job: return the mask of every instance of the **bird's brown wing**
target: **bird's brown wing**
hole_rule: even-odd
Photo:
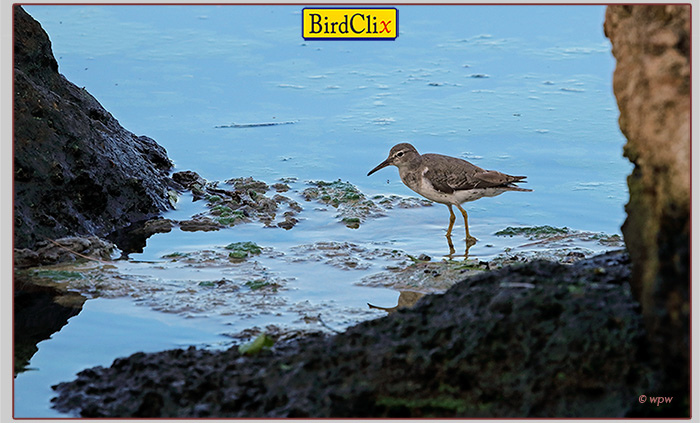
[[[481,187],[489,187],[506,186],[513,183],[520,182],[524,182],[525,176],[513,176],[496,171],[489,170],[476,174],[475,177],[482,183]]]
[[[505,174],[501,172],[483,169],[467,161],[452,157],[434,154],[427,154],[423,156],[432,156],[430,160],[431,166],[429,170],[425,172],[424,177],[428,179],[436,190],[450,194],[457,190],[463,190],[507,186],[511,186],[512,183],[523,182],[524,176],[513,176]]]
[[[424,177],[429,180],[435,189],[441,192],[450,194],[457,190],[462,190],[476,188],[479,181],[473,176],[486,170],[461,159],[435,154],[426,154],[422,157],[430,156],[430,168],[424,173]]]

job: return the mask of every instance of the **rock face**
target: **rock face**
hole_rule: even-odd
[[[115,229],[153,216],[169,208],[167,188],[169,183],[168,172],[172,165],[163,148],[150,138],[136,135],[124,129],[87,91],[74,85],[58,72],[58,65],[53,56],[49,39],[39,24],[19,6],[14,6],[14,131],[15,247],[32,247],[39,241],[75,235],[105,235]]]
[[[241,355],[236,347],[223,351],[198,350],[194,347],[149,354],[139,353],[115,360],[110,368],[97,367],[79,372],[77,380],[54,386],[59,395],[53,400],[55,408],[87,417],[456,417],[620,417],[632,412],[640,392],[647,392],[649,369],[644,361],[645,339],[637,304],[628,292],[629,262],[627,254],[617,252],[567,265],[539,261],[478,274],[455,285],[443,295],[425,295],[414,308],[399,310],[384,318],[363,322],[336,336],[308,336],[293,344],[274,345],[274,349],[251,357]]]
[[[612,51],[617,61],[613,82],[614,91],[620,110],[619,125],[628,141],[623,152],[635,166],[628,180],[630,199],[626,207],[628,216],[622,228],[633,266],[631,285],[634,293],[641,303],[653,350],[660,361],[661,388],[670,395],[688,396],[689,379],[690,189],[690,5],[614,5],[607,8],[604,30],[612,44]]]

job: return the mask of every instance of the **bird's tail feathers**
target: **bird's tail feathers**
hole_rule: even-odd
[[[509,190],[516,191],[527,192],[531,192],[534,190],[530,189],[521,188],[519,187],[514,185],[510,185],[508,186]]]
[[[526,176],[510,176],[515,179],[508,184],[508,185],[511,190],[516,191],[528,192],[532,192],[534,190],[530,189],[522,188],[514,184],[519,183],[527,183],[526,179],[525,181]]]

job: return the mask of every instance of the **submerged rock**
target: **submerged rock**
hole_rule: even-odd
[[[205,216],[196,216],[191,219],[179,221],[177,223],[179,227],[182,231],[189,232],[206,231],[216,231],[225,227],[225,225],[209,217]]]
[[[402,308],[384,318],[361,323],[336,336],[311,335],[291,342],[276,342],[269,351],[263,350],[251,357],[243,357],[235,346],[226,351],[199,350],[193,347],[149,354],[139,353],[115,361],[110,368],[96,367],[80,372],[75,381],[54,385],[58,396],[51,401],[57,409],[87,417],[383,417],[623,417],[637,405],[639,392],[653,392],[648,384],[649,366],[644,360],[645,343],[638,306],[629,293],[629,262],[627,256],[619,251],[569,265],[540,261],[475,275],[462,281],[442,295],[426,295],[413,308]]]
[[[395,195],[388,196],[378,195],[369,200],[356,186],[348,182],[342,182],[340,179],[332,182],[322,181],[312,181],[307,183],[312,186],[303,190],[302,195],[306,201],[316,201],[322,204],[331,206],[338,211],[336,217],[349,228],[356,229],[369,218],[385,216],[385,211],[395,207],[406,208],[411,208],[425,206],[431,206],[433,202],[413,197],[402,197]]]
[[[189,231],[212,231],[258,220],[267,227],[278,227],[288,230],[298,223],[297,215],[302,211],[302,207],[295,201],[278,193],[271,196],[266,195],[270,188],[265,182],[256,180],[251,177],[230,178],[224,182],[234,189],[221,188],[218,181],[208,182],[193,171],[184,171],[174,174],[173,178],[181,184],[183,188],[192,191],[194,202],[205,198],[209,212],[194,216],[188,220],[177,222],[182,230]],[[286,184],[275,184],[276,191],[281,192],[290,189]]]
[[[544,225],[546,226],[522,227],[508,227],[495,233],[496,236],[524,236],[531,240],[536,240],[537,242],[525,245],[546,244],[552,245],[559,241],[565,241],[574,240],[587,242],[588,241],[594,241],[601,245],[612,247],[623,247],[623,238],[616,234],[610,235],[600,232],[578,231],[566,227],[560,228]]]
[[[164,149],[152,139],[129,132],[84,89],[74,85],[58,72],[58,65],[53,55],[49,38],[40,25],[19,6],[14,5],[14,243],[17,248],[31,248],[41,241],[69,236],[104,236],[116,229],[155,216],[171,207],[168,192],[172,182],[167,173],[172,165]]]
[[[262,253],[262,248],[253,242],[248,241],[244,242],[236,242],[226,245],[225,249],[229,250],[229,258],[237,260],[241,260],[245,259],[254,255],[258,255]]]
[[[426,261],[415,260],[413,264],[405,267],[396,268],[364,277],[358,284],[364,286],[377,286],[395,289],[401,291],[428,293],[443,292],[466,277],[488,269],[489,263],[476,260],[452,261],[431,261]]]
[[[370,217],[383,216],[383,210],[370,200],[353,185],[348,182],[344,182],[338,180],[333,182],[319,181],[313,181],[308,183],[312,186],[303,190],[302,195],[306,201],[316,201],[323,204],[329,205],[338,210],[337,216],[348,228],[357,229],[366,218]]]
[[[251,177],[239,178],[234,178],[224,181],[228,184],[233,185],[236,190],[243,191],[254,191],[258,193],[264,194],[269,190],[269,186],[264,182],[256,180]]]
[[[409,208],[428,207],[433,205],[432,201],[426,199],[415,197],[404,197],[393,194],[388,196],[382,195],[377,195],[372,198],[373,201],[385,209],[391,209],[395,207],[402,208]]]
[[[391,260],[397,266],[406,264],[409,260],[407,255],[399,250],[384,248],[369,248],[358,244],[347,242],[325,241],[321,241],[313,244],[309,244],[299,245],[291,248],[291,253],[284,258],[290,263],[309,262],[320,262],[344,270],[364,270],[372,267],[374,261],[378,259]]]

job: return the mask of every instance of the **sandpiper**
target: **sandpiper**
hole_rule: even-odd
[[[496,171],[483,169],[463,159],[437,154],[420,154],[410,143],[400,143],[391,148],[388,158],[369,172],[368,176],[377,171],[390,165],[398,166],[400,178],[407,187],[426,198],[435,202],[447,205],[450,212],[450,221],[446,235],[449,241],[455,220],[452,205],[457,206],[464,218],[467,245],[472,245],[477,241],[469,233],[467,213],[460,204],[484,197],[491,197],[499,195],[507,191],[533,191],[518,187],[515,183],[524,182],[525,176],[512,176]]]

